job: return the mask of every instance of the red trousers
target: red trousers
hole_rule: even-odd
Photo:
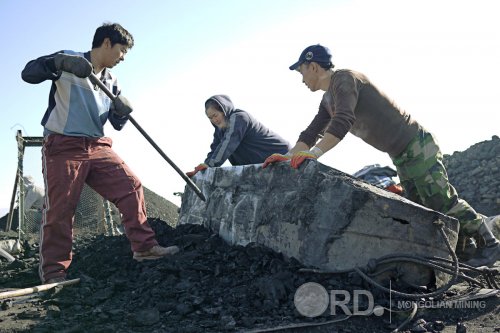
[[[158,244],[153,231],[147,222],[145,204],[142,184],[120,157],[112,149],[112,140],[106,137],[100,138],[74,137],[56,134],[51,134],[44,139],[42,150],[42,167],[45,184],[45,199],[42,220],[41,230],[40,260],[39,273],[42,281],[57,277],[64,277],[72,259],[72,252],[73,224],[75,211],[85,182],[103,197],[116,205],[122,216],[122,222],[126,235],[130,242],[132,251],[145,251]]]

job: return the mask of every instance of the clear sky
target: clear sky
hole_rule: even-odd
[[[10,203],[17,164],[16,130],[21,129],[24,135],[42,136],[40,121],[46,108],[50,82],[34,85],[23,82],[19,74],[29,60],[64,49],[88,52],[96,28],[104,22],[119,22],[135,36],[135,46],[113,71],[118,76],[124,95],[135,104],[134,118],[165,152],[182,170],[189,171],[206,157],[212,138],[213,128],[204,114],[204,101],[211,95],[223,93],[231,97],[236,107],[248,111],[267,126],[293,143],[316,114],[322,92],[311,93],[302,82],[299,74],[288,69],[306,46],[319,43],[331,48],[335,67],[361,71],[423,125],[436,135],[444,154],[464,150],[473,144],[500,134],[500,104],[498,79],[500,75],[500,26],[496,1],[380,0],[337,1],[333,0],[220,0],[162,1],[102,0],[73,1],[0,0],[0,33],[3,46],[0,55],[3,75],[0,84],[1,103],[0,144],[2,159],[0,166],[0,210],[3,214]],[[184,191],[184,181],[158,154],[132,125],[128,124],[120,133],[107,124],[105,131],[114,141],[114,148],[141,179],[145,186],[178,205],[181,201],[172,193]],[[369,164],[392,165],[387,156],[349,134],[338,146],[319,160],[323,163],[350,174]],[[24,172],[42,184],[39,148],[27,148]]]

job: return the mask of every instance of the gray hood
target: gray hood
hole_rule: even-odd
[[[215,95],[211,97],[205,102],[205,108],[207,103],[207,102],[211,100],[216,102],[220,106],[226,117],[227,119],[235,109],[233,103],[230,98],[226,95]]]

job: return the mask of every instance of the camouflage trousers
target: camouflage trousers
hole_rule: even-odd
[[[453,217],[459,221],[460,225],[460,236],[471,236],[477,231],[482,221],[482,216],[475,211],[465,200],[459,198],[455,189],[449,182],[447,173],[443,164],[443,156],[432,134],[421,128],[416,136],[402,153],[395,157],[391,157],[393,162],[396,167],[401,184],[405,191],[406,197],[410,200],[426,207]]]

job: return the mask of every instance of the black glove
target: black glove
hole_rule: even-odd
[[[110,111],[114,112],[117,116],[123,117],[128,116],[133,110],[133,109],[129,101],[123,96],[122,95],[118,95],[115,99],[111,106]]]
[[[59,53],[59,54],[55,55],[54,60],[56,70],[69,72],[81,78],[85,78],[89,76],[92,72],[93,68],[91,63],[86,59],[84,57]]]

